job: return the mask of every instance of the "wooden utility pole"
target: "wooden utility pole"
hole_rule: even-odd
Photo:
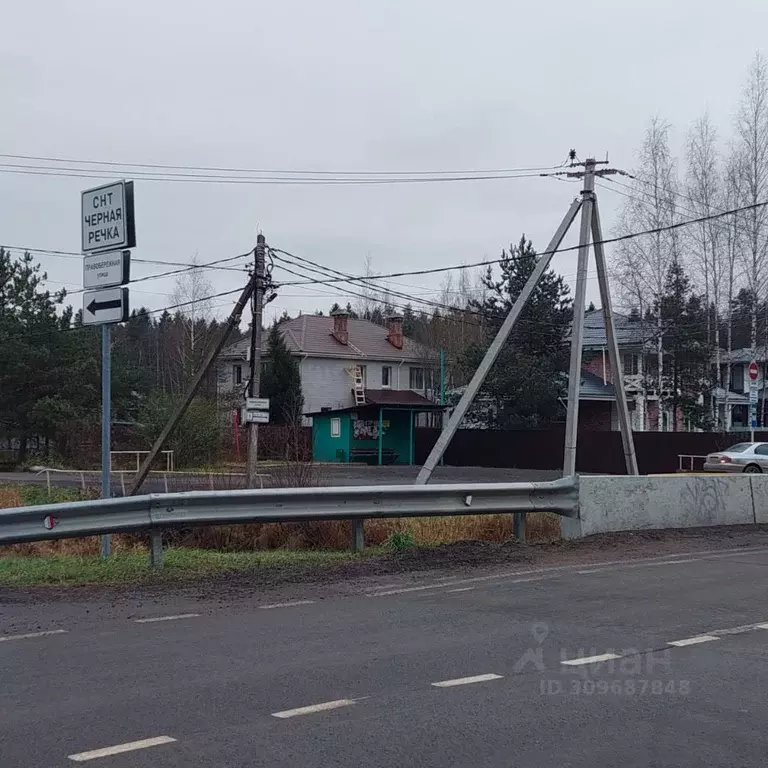
[[[266,241],[263,234],[258,234],[255,252],[255,266],[253,278],[251,338],[250,355],[250,379],[248,393],[250,397],[259,397],[260,390],[262,344],[262,326],[265,284],[265,261]],[[257,479],[258,423],[248,422],[247,482],[249,487],[256,487]]]

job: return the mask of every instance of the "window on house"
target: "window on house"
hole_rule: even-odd
[[[233,381],[236,386],[242,384],[242,365],[233,365]]]
[[[392,366],[383,366],[382,369],[382,380],[381,378],[383,388],[391,388],[392,372]]]
[[[336,438],[340,437],[341,431],[341,418],[332,418],[330,421],[331,438]]]
[[[425,373],[424,368],[418,367],[409,367],[409,388],[413,390],[419,390],[424,389]]]
[[[624,375],[637,375],[639,371],[639,362],[637,354],[628,353],[623,356],[623,369]]]
[[[744,392],[744,365],[733,365],[731,372],[731,390],[737,392]]]
[[[367,386],[367,366],[365,365],[358,366],[360,370],[363,387],[366,388]]]

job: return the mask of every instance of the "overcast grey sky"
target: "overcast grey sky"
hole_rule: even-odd
[[[543,2],[424,0],[294,2],[170,0],[32,0],[4,7],[0,53],[0,152],[123,162],[254,168],[358,170],[428,170],[548,166],[560,163],[573,146],[582,158],[592,153],[630,169],[649,118],[658,113],[673,125],[672,141],[678,148],[690,123],[706,108],[725,138],[748,66],[768,30],[768,3],[751,0],[716,3],[711,0],[547,0]],[[137,257],[185,263],[196,251],[204,262],[251,249],[259,226],[270,244],[348,272],[361,273],[367,252],[378,273],[454,264],[494,257],[524,231],[542,250],[578,188],[543,178],[463,183],[341,187],[195,184],[136,181]],[[79,252],[79,193],[99,180],[0,173],[0,243]],[[308,311],[346,300],[342,289],[284,289],[270,311]],[[172,281],[162,279],[135,286],[131,304],[157,308],[169,303]],[[75,288],[82,283],[79,259],[42,257],[50,278]],[[441,278],[401,278],[399,290],[435,297]],[[215,290],[224,291],[243,283],[238,274],[210,271]],[[605,230],[610,232],[620,198],[601,193]],[[569,279],[575,274],[575,252],[558,256],[553,265]],[[133,277],[164,271],[160,266],[134,264]]]

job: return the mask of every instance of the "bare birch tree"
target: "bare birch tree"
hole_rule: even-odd
[[[617,249],[615,272],[625,301],[637,306],[642,317],[648,309],[654,312],[656,320],[656,349],[657,365],[655,386],[658,392],[659,406],[658,431],[662,430],[662,400],[664,388],[664,321],[661,310],[661,300],[668,271],[671,265],[679,259],[680,240],[675,232],[657,232],[652,234],[623,241]],[[628,198],[620,216],[618,228],[620,234],[662,228],[676,222],[678,215],[675,197],[677,193],[677,168],[669,147],[669,125],[659,117],[654,117],[648,127],[639,155],[639,167],[634,173],[637,194]]]
[[[714,343],[715,359],[715,381],[721,389],[723,384],[720,362],[720,317],[727,278],[728,261],[725,245],[729,223],[711,219],[687,230],[687,242],[690,250],[692,271],[695,280],[704,290],[707,312],[707,339],[709,346]],[[686,177],[686,188],[690,211],[694,217],[701,218],[719,213],[723,208],[723,176],[721,172],[721,159],[718,151],[716,131],[706,113],[694,123],[687,136],[686,147],[687,168]]]
[[[213,287],[205,272],[201,266],[199,254],[195,253],[190,262],[191,268],[179,273],[176,277],[173,291],[170,296],[171,301],[174,305],[183,304],[178,309],[178,313],[183,319],[184,337],[179,346],[178,353],[182,362],[182,370],[187,374],[195,363],[196,355],[200,342],[198,336],[201,325],[211,317],[212,308],[210,296],[213,292]]]
[[[726,377],[724,381],[725,395],[725,426],[728,430],[731,425],[731,418],[729,397],[732,386],[732,372],[731,359],[733,348],[733,308],[738,276],[738,267],[742,262],[741,248],[740,223],[736,216],[728,216],[722,220],[723,226],[724,279],[726,334],[726,358],[728,362],[726,369]],[[742,196],[739,186],[742,176],[739,166],[739,155],[733,151],[727,160],[724,172],[723,186],[724,206],[728,211],[737,207]]]
[[[736,138],[735,151],[737,155],[739,175],[738,184],[740,206],[756,206],[739,216],[743,246],[741,250],[745,280],[752,299],[751,325],[751,346],[754,354],[757,348],[758,308],[764,292],[768,268],[768,212],[765,207],[755,207],[768,199],[768,70],[765,58],[757,52],[750,69],[736,118]]]

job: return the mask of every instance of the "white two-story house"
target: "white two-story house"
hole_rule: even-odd
[[[721,375],[724,387],[715,389],[713,393],[720,422],[728,430],[741,431],[749,429],[749,394],[751,381],[748,374],[749,365],[754,359],[758,366],[758,377],[757,381],[758,397],[756,413],[759,426],[764,426],[768,421],[768,402],[766,402],[766,373],[768,369],[768,360],[764,351],[757,353],[749,348],[743,348],[730,351],[730,361],[726,350],[720,352]]]
[[[354,394],[356,367],[361,375],[363,389],[372,391],[387,390],[416,392],[425,397],[431,398],[438,355],[403,335],[402,317],[391,316],[386,327],[364,320],[353,318],[342,310],[330,316],[303,315],[283,322],[278,326],[286,345],[299,364],[305,413],[315,413],[327,409],[339,409],[355,406]],[[225,349],[218,359],[218,389],[220,402],[227,408],[241,406],[248,382],[249,368],[248,358],[250,341],[246,338]]]

